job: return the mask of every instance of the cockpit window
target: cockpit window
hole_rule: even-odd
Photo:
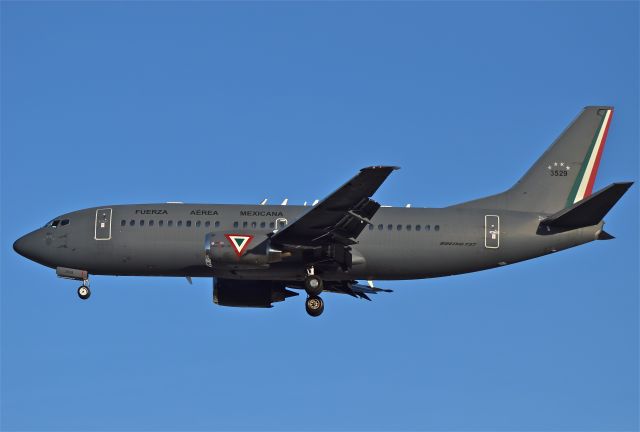
[[[56,228],[59,226],[64,226],[69,224],[71,220],[67,219],[55,219],[50,221],[43,227],[47,228],[49,227]]]

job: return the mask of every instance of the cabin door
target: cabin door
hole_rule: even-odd
[[[492,248],[497,249],[500,245],[500,223],[499,216],[495,215],[485,215],[485,248]]]
[[[280,217],[275,220],[275,225],[274,232],[276,232],[281,229],[285,228],[288,223],[288,220],[285,218]]]
[[[111,228],[112,208],[106,208],[104,209],[99,209],[96,211],[95,228],[95,240],[111,240]]]

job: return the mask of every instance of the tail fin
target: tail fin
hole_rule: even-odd
[[[520,211],[536,211],[544,213],[554,213],[571,205],[591,195],[614,108],[606,106],[591,106],[585,108],[578,116],[562,133],[517,183],[509,190],[500,194],[458,205],[465,207],[503,208]]]
[[[597,192],[589,197],[584,199],[561,211],[541,221],[541,225],[574,229],[598,224],[610,210],[626,192],[634,182],[625,182],[623,183],[614,183]]]

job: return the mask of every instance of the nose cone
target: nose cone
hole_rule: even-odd
[[[35,245],[35,240],[32,234],[28,234],[15,241],[13,245],[13,249],[19,254],[31,260],[37,248],[36,243]]]
[[[14,242],[13,247],[14,251],[23,256],[25,255],[26,237],[25,235]]]

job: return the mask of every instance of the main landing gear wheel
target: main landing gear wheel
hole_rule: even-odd
[[[313,317],[316,317],[322,314],[324,309],[324,304],[323,300],[319,297],[315,296],[309,296],[306,301],[306,310],[309,315]]]
[[[312,297],[317,296],[322,293],[323,289],[323,282],[321,278],[316,275],[308,275],[305,279],[304,283],[305,289],[308,295]]]
[[[85,300],[89,298],[91,294],[89,287],[85,285],[83,285],[79,287],[77,291],[78,292],[78,296],[82,299]]]

